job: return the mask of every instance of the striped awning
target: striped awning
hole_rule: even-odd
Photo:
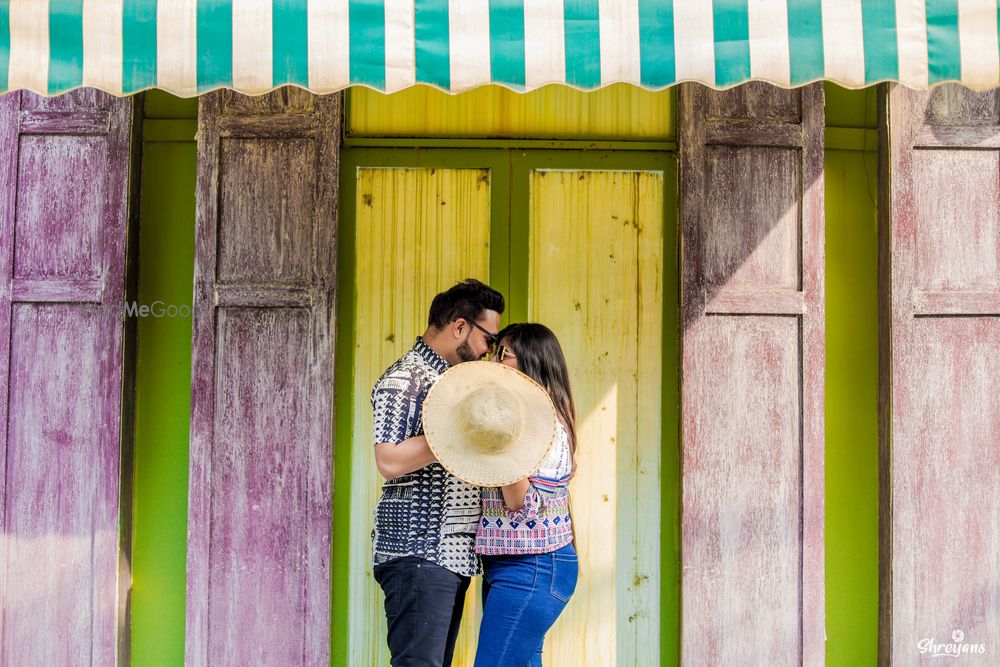
[[[356,84],[392,92],[419,83],[457,93],[490,83],[526,91],[554,82],[586,90],[621,81],[656,90],[688,79],[721,89],[753,79],[788,87],[824,78],[852,88],[892,79],[919,89],[956,79],[977,91],[1000,85],[999,0],[0,0],[0,90],[26,89],[53,95],[81,86],[93,86],[120,95],[155,87],[186,97],[224,86],[255,95],[284,84],[295,84],[323,94]]]

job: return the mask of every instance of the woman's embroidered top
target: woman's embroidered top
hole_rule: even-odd
[[[477,531],[475,551],[483,555],[511,554],[516,555],[546,553],[559,549],[572,541],[573,535],[569,511],[569,482],[573,468],[568,435],[562,425],[558,423],[555,440],[548,456],[538,471],[529,478],[530,483],[521,508],[513,512],[505,505],[501,488],[482,488],[483,514]]]

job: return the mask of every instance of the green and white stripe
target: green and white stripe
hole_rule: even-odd
[[[258,94],[285,83],[327,93],[355,84],[392,92],[421,82],[456,93],[492,82],[525,91],[554,82],[587,90],[620,81],[657,89],[690,79],[721,89],[755,78],[788,87],[824,78],[852,88],[892,79],[920,89],[955,79],[978,91],[1000,85],[998,0],[607,0],[0,0],[0,90],[26,89],[52,95],[81,86],[94,86],[119,95],[156,87],[187,97],[222,86]]]

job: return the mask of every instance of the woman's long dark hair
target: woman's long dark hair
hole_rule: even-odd
[[[520,323],[509,325],[498,333],[497,338],[509,346],[517,359],[520,370],[546,388],[555,406],[558,416],[567,430],[574,469],[577,440],[576,433],[576,414],[570,386],[568,368],[562,349],[554,333],[544,325],[537,323]]]

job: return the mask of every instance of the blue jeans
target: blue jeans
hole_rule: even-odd
[[[552,553],[533,555],[483,556],[484,573],[482,591],[484,608],[475,663],[475,667],[541,667],[544,636],[564,609],[575,589],[578,576],[578,561],[573,545],[569,544]]]

